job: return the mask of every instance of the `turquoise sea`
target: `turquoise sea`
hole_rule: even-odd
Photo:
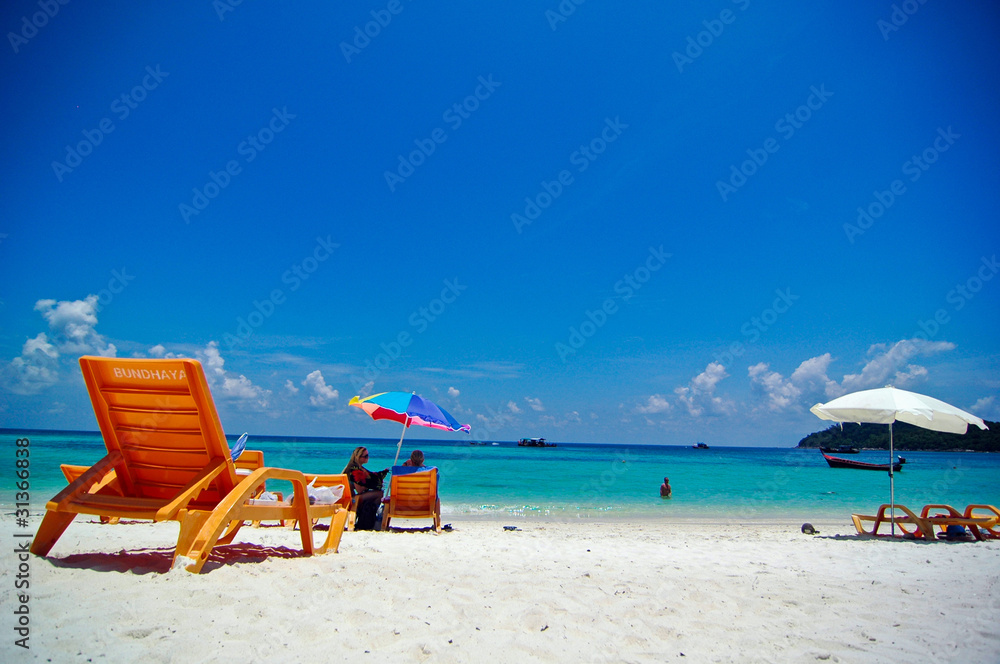
[[[829,468],[817,450],[714,446],[703,451],[681,446],[612,445],[561,443],[551,448],[522,448],[509,441],[470,445],[467,439],[451,441],[404,440],[400,464],[413,448],[424,450],[428,464],[440,468],[443,513],[446,519],[494,518],[614,519],[640,520],[657,518],[756,521],[843,519],[848,522],[851,512],[871,512],[889,501],[889,480],[886,472]],[[908,462],[895,476],[896,502],[914,508],[930,503],[946,503],[961,508],[973,502],[1000,505],[1000,454],[953,452],[901,452]],[[65,485],[59,463],[92,464],[106,453],[99,432],[0,430],[8,460],[8,478],[0,482],[0,503],[7,514],[14,502],[16,438],[30,439],[30,489],[32,518],[40,517],[46,501]],[[250,436],[247,448],[263,450],[267,465],[313,472],[340,473],[355,446],[367,446],[371,456],[368,468],[375,471],[392,465],[398,439],[317,438]],[[861,461],[886,462],[888,451],[871,451],[851,456]],[[673,488],[673,499],[661,500],[657,489],[667,475]]]

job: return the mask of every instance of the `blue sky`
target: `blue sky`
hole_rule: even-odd
[[[1000,12],[992,2],[761,3],[754,0],[672,3],[425,3],[408,1],[329,3],[72,3],[6,2],[0,18],[6,41],[0,61],[5,103],[0,234],[0,420],[8,427],[96,429],[76,360],[82,354],[195,357],[204,362],[225,429],[231,433],[395,437],[398,425],[372,421],[346,403],[355,394],[404,389],[434,399],[481,438],[507,440],[529,435],[576,442],[793,446],[804,435],[826,427],[807,408],[848,391],[890,384],[931,394],[988,419],[1000,419],[1000,282],[997,263],[1000,178],[996,69]],[[426,429],[411,437],[452,437]]]

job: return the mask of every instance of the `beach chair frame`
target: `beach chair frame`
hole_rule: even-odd
[[[292,469],[257,468],[244,477],[238,476],[200,363],[190,359],[122,359],[84,356],[79,361],[108,454],[69,484],[46,504],[46,513],[32,543],[31,552],[45,557],[78,513],[103,517],[179,521],[180,527],[171,567],[179,565],[192,572],[200,572],[214,547],[231,543],[245,521],[297,519],[300,523],[302,551],[307,555],[338,550],[347,512],[340,504],[309,506],[304,473]],[[251,500],[269,479],[291,482],[295,499],[291,505]],[[323,517],[331,519],[327,538],[318,548],[313,541],[312,522]],[[118,494],[103,490],[115,482]]]

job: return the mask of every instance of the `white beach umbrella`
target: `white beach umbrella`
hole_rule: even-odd
[[[887,423],[890,427],[890,451],[889,466],[891,515],[894,520],[894,484],[892,467],[893,455],[892,422],[900,421],[934,431],[962,434],[966,433],[969,424],[973,424],[984,430],[988,428],[981,419],[965,411],[932,397],[888,386],[882,388],[860,391],[842,396],[824,404],[816,404],[809,410],[821,419],[842,422],[871,423]],[[891,528],[894,535],[894,521]]]

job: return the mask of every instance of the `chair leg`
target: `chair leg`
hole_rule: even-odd
[[[32,542],[30,552],[40,556],[46,556],[56,542],[65,531],[76,516],[75,512],[68,513],[62,512],[47,511]]]
[[[245,522],[241,520],[230,523],[229,530],[217,540],[216,545],[226,545],[231,544],[237,534]]]
[[[339,544],[343,535],[347,518],[347,510],[338,510],[331,519],[328,534],[322,547],[316,550],[316,553],[324,553],[328,552],[339,553]]]
[[[195,512],[188,512],[181,518],[179,536],[171,566],[173,569],[179,556],[189,558],[192,562],[184,566],[189,572],[199,573],[211,550],[211,545],[206,549],[206,543],[201,532],[211,516],[211,512],[199,511]]]
[[[361,493],[352,497],[348,510],[347,521],[347,530],[352,533],[355,529],[359,500]]]

